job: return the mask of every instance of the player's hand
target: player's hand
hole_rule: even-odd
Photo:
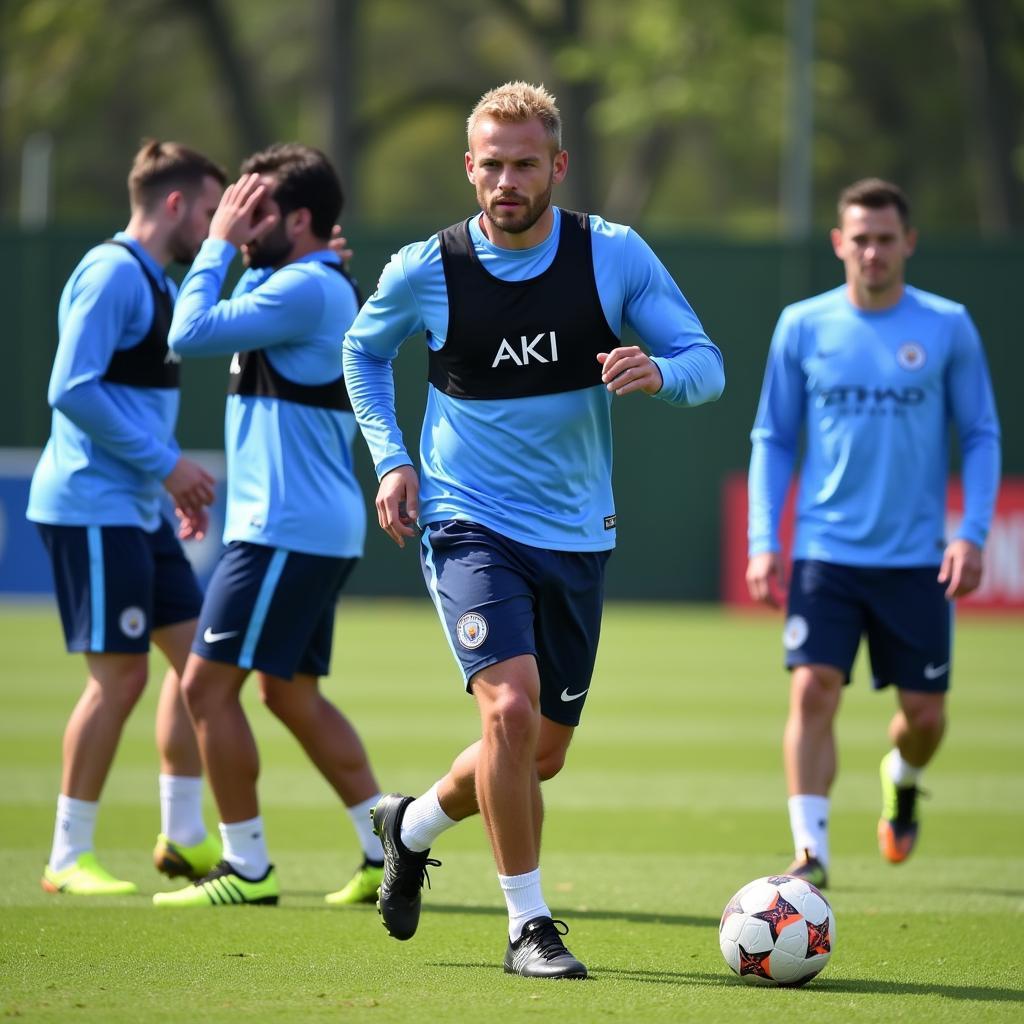
[[[617,395],[623,395],[639,390],[651,395],[656,394],[663,387],[663,379],[660,370],[650,357],[637,346],[626,346],[613,349],[610,353],[597,353],[597,360],[602,366],[602,381],[610,392]]]
[[[417,536],[418,501],[419,489],[417,473],[411,465],[403,465],[388,472],[381,480],[376,501],[379,525],[395,542],[400,548],[404,548],[405,539]]]
[[[214,477],[197,463],[182,456],[162,483],[170,494],[179,513],[183,517],[196,518],[204,513],[204,507],[212,503],[214,499]]]
[[[328,243],[328,248],[340,258],[343,264],[347,269],[350,262],[354,255],[353,251],[348,245],[347,238],[343,236],[341,225],[335,225],[332,229],[331,237]]]
[[[775,608],[781,607],[785,603],[786,589],[781,558],[777,552],[763,552],[750,557],[746,573],[746,582],[751,599]]]
[[[175,512],[179,519],[178,537],[182,540],[193,540],[200,541],[205,537],[209,526],[209,513],[204,506],[198,512],[187,516],[180,508],[176,508]]]
[[[240,249],[244,244],[262,237],[278,222],[278,214],[260,203],[269,195],[266,186],[260,182],[260,174],[253,173],[244,175],[226,189],[211,221],[209,237],[224,240]]]
[[[977,589],[981,581],[983,568],[981,548],[966,539],[955,539],[946,546],[938,577],[938,582],[947,584],[945,595],[949,600],[965,596]]]

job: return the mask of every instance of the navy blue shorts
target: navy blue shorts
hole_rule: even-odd
[[[320,676],[329,672],[336,602],[341,589],[358,559],[320,556],[238,541],[230,543],[221,555],[208,585],[192,650],[208,660],[229,663],[289,680],[295,673]]]
[[[787,668],[814,663],[834,666],[845,674],[847,683],[861,638],[866,634],[875,690],[891,685],[911,691],[944,692],[949,688],[953,604],[945,598],[944,585],[937,582],[938,566],[923,568],[882,568],[849,566],[823,562],[797,560],[793,564],[784,641]]]
[[[493,664],[528,653],[536,657],[541,684],[540,703],[542,715],[563,725],[576,726],[579,722],[593,672],[600,633],[605,568],[610,552],[565,552],[538,548],[513,541],[474,523],[451,520],[427,525],[422,537],[421,558],[426,583],[440,615],[451,648],[462,670],[469,693],[473,676]]]
[[[153,533],[132,526],[68,526],[36,524],[52,563],[57,600],[68,651],[102,653],[145,653],[149,651],[151,630],[196,619],[203,598],[200,587],[171,524],[164,519]]]

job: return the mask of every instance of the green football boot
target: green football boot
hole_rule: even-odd
[[[901,863],[910,856],[918,837],[917,798],[924,793],[915,785],[897,787],[890,777],[887,767],[888,754],[880,764],[880,774],[882,793],[882,810],[877,829],[879,848],[884,859],[894,864]]]
[[[222,860],[206,875],[185,888],[175,891],[154,893],[153,904],[160,907],[210,907],[240,905],[277,905],[279,898],[279,886],[272,864],[260,879],[250,880],[238,875],[229,863]]]
[[[47,892],[81,896],[101,896],[134,894],[138,891],[135,883],[129,881],[117,879],[99,864],[94,853],[90,851],[80,854],[75,863],[69,867],[60,871],[55,871],[47,865],[41,880],[41,887]]]
[[[165,834],[160,833],[153,851],[153,861],[157,870],[170,878],[184,877],[194,881],[207,875],[220,861],[222,853],[221,842],[212,834],[208,833],[199,843],[189,846],[171,841]]]
[[[336,892],[328,893],[325,897],[325,902],[330,905],[350,905],[368,903],[375,903],[383,877],[383,862],[376,864],[365,858],[363,862],[346,885]]]

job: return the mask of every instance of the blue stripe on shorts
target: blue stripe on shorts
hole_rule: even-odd
[[[91,628],[90,649],[94,652],[103,652],[105,648],[105,585],[102,530],[101,526],[88,526],[87,531],[90,570]]]
[[[274,553],[262,582],[240,653],[238,666],[247,670],[253,668],[253,658],[267,615],[273,595],[285,566],[289,551],[278,548]]]

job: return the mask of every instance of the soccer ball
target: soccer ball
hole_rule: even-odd
[[[824,968],[830,958],[835,939],[835,919],[829,903],[818,889],[802,879],[787,875],[759,878],[742,887],[725,906],[720,925],[720,947],[727,964],[746,984],[798,986],[806,984]]]

